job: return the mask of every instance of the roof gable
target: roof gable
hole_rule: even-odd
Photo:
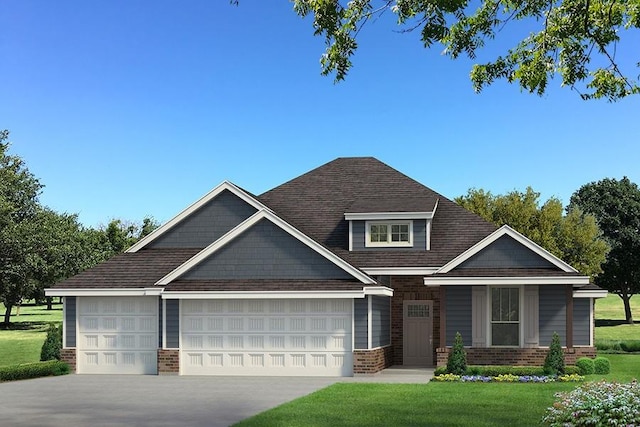
[[[125,252],[136,252],[143,248],[204,248],[216,240],[260,209],[265,208],[262,204],[246,192],[228,181],[225,181],[163,225],[131,247]]]
[[[523,235],[512,229],[508,225],[504,225],[493,233],[439,269],[436,273],[447,273],[454,269],[475,268],[489,267],[491,262],[499,264],[493,268],[555,268],[567,273],[577,273],[577,270]],[[506,254],[505,251],[512,251],[512,254]],[[511,266],[505,265],[511,262]]]
[[[224,278],[244,279],[253,278],[316,279],[320,277],[335,279],[354,278],[365,284],[375,284],[374,280],[299,231],[268,210],[260,210],[249,218],[157,282],[158,285],[166,285],[178,279],[182,280],[191,279],[195,280]]]

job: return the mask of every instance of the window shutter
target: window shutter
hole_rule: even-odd
[[[539,294],[537,285],[526,285],[524,292],[524,314],[523,318],[524,322],[524,347],[529,348],[539,347]]]
[[[487,343],[487,288],[484,286],[472,286],[472,347],[486,347]]]

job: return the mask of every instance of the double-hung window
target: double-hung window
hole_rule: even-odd
[[[516,287],[512,288],[506,287],[493,287],[491,290],[491,344],[494,346],[520,346],[520,289]]]
[[[398,246],[412,246],[412,221],[394,222],[375,222],[366,222],[366,246],[387,246],[391,247]]]

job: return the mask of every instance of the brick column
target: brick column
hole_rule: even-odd
[[[77,365],[76,364],[76,348],[64,348],[60,350],[60,354],[61,360],[69,365],[71,372],[75,373]]]
[[[180,371],[180,354],[179,350],[175,349],[159,349],[157,357],[157,366],[159,375],[178,375]]]

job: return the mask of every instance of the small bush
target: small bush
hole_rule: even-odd
[[[471,373],[469,368],[467,374],[469,375],[473,375],[496,376],[510,374],[520,376],[539,376],[544,375],[544,371],[541,367],[529,366],[512,366],[488,365],[486,366],[474,366],[476,372]]]
[[[595,383],[587,383],[570,392],[563,392],[555,394],[557,399],[553,406],[548,409],[542,421],[550,426],[606,426],[610,425],[629,426],[640,425],[640,385],[635,381],[628,384],[611,383],[602,381]]]
[[[7,381],[11,381],[42,377],[64,375],[70,373],[70,368],[66,363],[55,360],[53,361],[40,362],[34,363],[8,366],[0,368],[0,382]]]
[[[434,371],[434,376],[442,375],[447,373],[447,369],[446,366],[440,366],[442,367],[437,367]]]
[[[464,375],[467,369],[466,354],[461,334],[458,331],[455,336],[454,343],[451,352],[448,357],[447,366],[447,372],[458,375]]]
[[[619,344],[620,349],[625,352],[640,352],[640,340],[627,340],[625,341],[620,341]]]
[[[60,353],[62,346],[62,327],[57,327],[53,324],[51,324],[47,332],[46,338],[41,349],[40,361],[56,360],[60,360]]]
[[[597,374],[609,374],[610,372],[610,362],[607,358],[603,357],[596,357],[594,360],[594,373]]]
[[[550,346],[544,362],[544,370],[546,374],[553,375],[560,375],[564,373],[565,369],[564,354],[561,347],[559,335],[555,332],[554,332]]]
[[[564,373],[568,375],[579,374],[580,374],[580,370],[577,366],[573,365],[565,365],[565,371]]]
[[[590,358],[586,357],[582,357],[577,360],[576,365],[580,371],[581,376],[582,375],[589,375],[594,373],[594,360]]]

